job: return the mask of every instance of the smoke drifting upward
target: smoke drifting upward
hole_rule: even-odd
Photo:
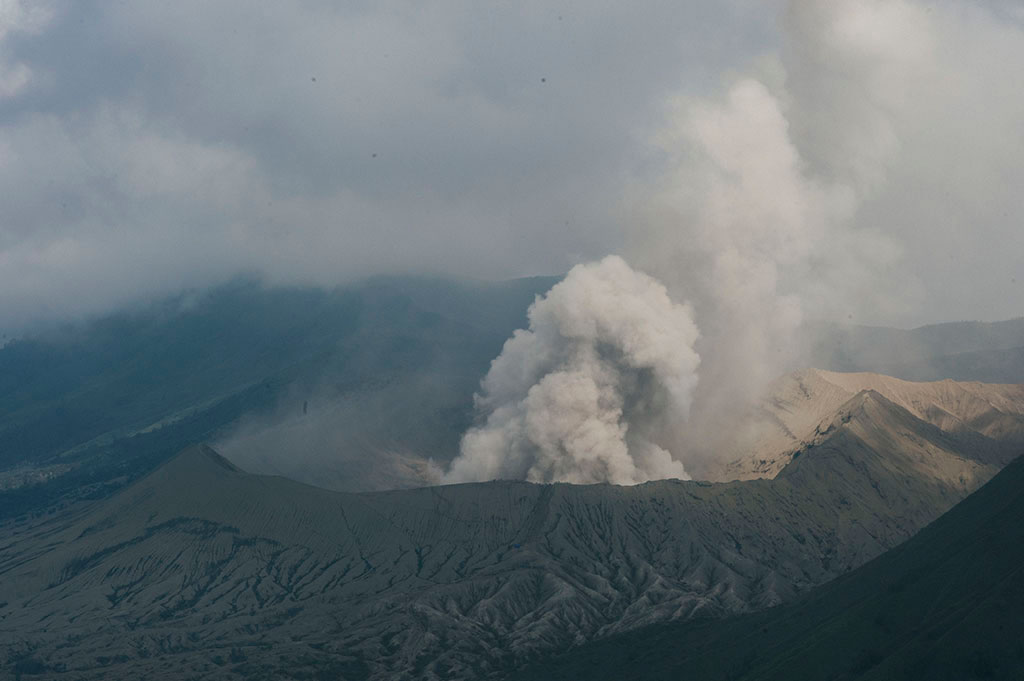
[[[637,190],[641,229],[634,232],[634,260],[665,281],[671,292],[691,299],[703,336],[697,347],[704,361],[689,427],[671,449],[698,476],[715,478],[718,464],[740,455],[760,438],[755,410],[771,380],[801,363],[802,343],[809,339],[808,319],[864,318],[864,313],[913,303],[914,286],[902,273],[899,230],[883,233],[860,217],[865,207],[887,190],[889,169],[901,151],[900,114],[908,89],[934,59],[928,14],[913,3],[797,0],[789,4],[785,17],[785,47],[781,54],[759,62],[716,97],[678,99],[672,118],[655,143],[668,160],[659,178]]]
[[[652,141],[660,164],[655,173],[638,179],[629,202],[629,258],[665,285],[641,276],[641,287],[618,258],[579,268],[531,312],[531,331],[513,337],[485,380],[479,406],[489,415],[486,426],[468,433],[451,476],[455,480],[514,477],[543,480],[634,482],[683,472],[714,480],[721,464],[739,456],[760,437],[756,408],[771,380],[799,363],[811,319],[859,319],[880,311],[894,316],[913,305],[919,290],[900,264],[909,235],[883,209],[908,181],[894,170],[945,145],[922,135],[919,120],[934,115],[922,101],[943,101],[942,74],[964,71],[947,47],[956,16],[935,16],[913,1],[793,0],[785,13],[783,49],[753,61],[748,73],[727,82],[719,94],[674,99],[668,122]],[[659,366],[628,350],[633,338],[657,339],[657,351],[643,355],[667,358]],[[670,306],[669,296],[692,303],[694,316]],[[974,27],[966,35],[980,44],[987,30]],[[585,332],[576,331],[570,320],[592,320]],[[606,331],[598,320],[620,322]],[[699,384],[695,372],[697,355],[701,360]]]
[[[483,381],[476,405],[486,414],[486,423],[467,432],[445,482],[497,479],[525,479],[536,482],[611,483],[632,484],[658,478],[689,478],[682,464],[664,448],[690,407],[699,359],[693,347],[698,335],[688,306],[672,302],[664,286],[643,273],[632,270],[620,257],[610,256],[596,263],[579,265],[529,309],[529,330],[518,330],[506,344]]]
[[[692,300],[703,337],[697,348],[704,360],[690,426],[671,447],[697,475],[714,477],[713,468],[720,459],[732,457],[757,438],[758,432],[747,432],[747,415],[771,380],[795,362],[799,354],[799,332],[809,312],[817,314],[818,295],[839,311],[856,299],[856,278],[832,279],[827,272],[870,271],[897,253],[895,247],[871,231],[853,232],[849,221],[858,201],[850,184],[826,181],[807,172],[806,164],[793,140],[781,96],[759,80],[747,77],[732,85],[722,99],[681,102],[675,120],[660,143],[675,159],[655,189],[643,195],[646,231],[639,233],[635,258],[661,277],[673,292]]]

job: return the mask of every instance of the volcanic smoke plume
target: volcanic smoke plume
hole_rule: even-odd
[[[699,358],[693,347],[699,335],[688,306],[674,303],[661,283],[633,269],[620,257],[610,256],[598,262],[577,266],[543,298],[538,298],[529,311],[529,329],[516,331],[493,362],[477,398],[477,408],[486,415],[485,423],[466,432],[445,482],[497,479],[525,479],[537,482],[552,482],[633,484],[659,478],[689,478],[682,464],[663,448],[667,434],[687,414],[696,383]]]
[[[1024,32],[982,8],[905,0],[789,0],[783,13],[781,44],[713,88],[684,91],[667,101],[665,124],[649,138],[652,156],[637,172],[623,202],[624,243],[616,248],[651,276],[634,272],[618,257],[579,267],[530,311],[530,330],[513,336],[485,379],[478,406],[486,423],[468,432],[449,476],[452,481],[501,477],[537,480],[633,482],[688,473],[701,479],[722,479],[723,464],[749,452],[765,434],[757,412],[771,382],[785,372],[804,365],[822,323],[904,318],[930,295],[912,272],[934,271],[933,254],[947,252],[951,264],[972,247],[976,225],[998,225],[1020,202],[1010,167],[997,165],[1021,146],[1021,104],[1003,66],[1024,56]],[[1001,233],[997,243],[1016,244],[1021,230],[1016,226]],[[951,282],[939,288],[949,297],[971,289]]]

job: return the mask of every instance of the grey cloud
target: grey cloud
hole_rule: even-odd
[[[762,82],[783,107],[790,141],[815,177],[863,191],[852,225],[885,237],[843,247],[900,251],[898,286],[874,280],[897,267],[886,258],[863,258],[870,265],[834,267],[824,278],[852,277],[873,293],[909,289],[890,310],[866,302],[855,309],[857,321],[908,323],[962,317],[996,318],[1020,314],[1021,251],[1022,118],[1020,17],[1012,2],[900,3],[880,25],[885,50],[867,55],[881,68],[865,72],[863,55],[843,53],[821,33],[814,3],[753,3],[554,4],[540,1],[487,7],[455,0],[438,3],[291,2],[260,5],[225,0],[213,3],[7,2],[0,44],[0,323],[6,328],[65,315],[94,313],[137,298],[226,279],[241,270],[262,272],[271,279],[331,284],[372,273],[422,271],[490,278],[565,271],[577,263],[626,249],[647,220],[625,197],[643,196],[665,179],[666,156],[678,153],[646,142],[671,124],[672,102],[680,96],[714,101],[741,74]],[[928,40],[921,55],[906,52],[922,34]],[[779,281],[808,278],[787,265]],[[828,267],[812,258],[803,267]],[[808,38],[793,42],[794,27]]]
[[[1,315],[10,320],[101,310],[137,296],[217,281],[241,269],[262,271],[273,279],[333,283],[377,272],[430,271],[488,278],[565,270],[577,261],[616,250],[623,237],[614,212],[623,174],[635,155],[635,133],[656,121],[663,92],[686,84],[686,73],[716,72],[737,58],[714,39],[712,28],[724,23],[767,41],[744,11],[727,4],[713,11],[659,1],[640,11],[613,3],[562,7],[540,2],[486,8],[454,0],[425,7],[417,3],[276,3],[255,8],[249,3],[52,3],[48,19],[27,31],[15,26],[1,40],[6,63],[27,64],[32,76],[15,96],[0,101],[0,192],[10,198],[0,225]]]

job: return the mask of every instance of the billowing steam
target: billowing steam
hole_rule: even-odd
[[[756,421],[747,418],[771,380],[797,362],[808,318],[852,318],[897,298],[891,292],[912,290],[899,274],[900,242],[859,215],[886,191],[890,168],[917,127],[909,89],[936,75],[936,25],[922,7],[907,1],[793,0],[785,14],[785,49],[758,61],[715,96],[678,98],[668,123],[652,141],[661,165],[656,175],[640,178],[631,200],[629,259],[665,284],[634,272],[618,257],[577,268],[530,311],[531,328],[512,337],[486,377],[478,403],[487,423],[467,433],[448,478],[453,481],[504,478],[627,483],[688,473],[712,479],[723,459],[734,457],[758,437]],[[694,310],[672,304],[670,297],[691,302]]]
[[[696,347],[704,361],[688,429],[680,430],[671,450],[695,475],[714,478],[723,459],[735,458],[759,438],[758,427],[748,416],[772,379],[800,362],[809,319],[861,318],[863,312],[905,303],[912,288],[899,274],[900,242],[857,217],[864,207],[886,187],[888,169],[900,150],[899,112],[908,86],[920,76],[922,65],[930,62],[927,14],[909,2],[793,0],[785,15],[785,50],[731,83],[720,97],[679,98],[669,123],[654,142],[667,158],[659,178],[637,190],[641,229],[634,230],[634,260],[662,279],[672,293],[692,301],[703,337]]]
[[[610,256],[596,263],[579,265],[529,309],[529,329],[515,332],[483,381],[476,405],[488,415],[484,424],[467,432],[445,481],[453,482],[502,478],[581,483],[603,482],[630,484],[661,478],[689,478],[682,464],[663,447],[667,433],[689,410],[699,359],[693,347],[698,335],[688,306],[672,302],[664,286],[645,274],[632,270],[622,258]]]

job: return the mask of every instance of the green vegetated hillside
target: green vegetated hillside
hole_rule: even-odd
[[[465,284],[423,279],[377,279],[343,289],[266,288],[255,282],[239,282],[201,294],[177,297],[145,308],[11,342],[0,350],[0,491],[0,515],[9,517],[62,499],[105,494],[192,443],[216,439],[243,416],[272,417],[286,404],[318,407],[344,394],[391,407],[392,412],[378,416],[374,423],[406,424],[404,436],[439,458],[450,456],[471,414],[472,391],[512,330],[525,324],[526,308],[554,279],[537,278],[493,284]]]
[[[529,669],[510,678],[519,681],[571,679],[654,681],[664,679],[798,681],[907,679],[914,680],[1024,679],[1024,499],[1024,459],[1017,459],[986,485],[908,541],[855,571],[813,590],[790,604],[755,614],[717,621],[708,620],[663,624],[589,644],[561,657],[536,661]]]
[[[556,651],[668,620],[725,617],[791,601],[808,589],[840,576],[904,541],[994,475],[1020,448],[979,434],[944,431],[871,390],[842,403],[775,479],[716,484],[667,480],[629,487],[497,482],[363,494],[334,493],[281,478],[245,474],[206,447],[191,449],[107,500],[79,504],[62,515],[5,525],[0,534],[0,656],[9,671],[40,679],[197,678],[468,679],[499,675]]]

